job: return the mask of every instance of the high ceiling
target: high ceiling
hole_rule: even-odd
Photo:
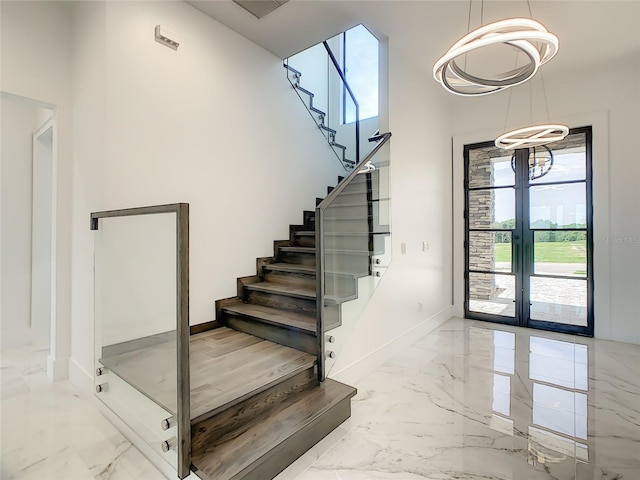
[[[411,1],[397,0],[291,0],[265,17],[259,20],[230,0],[186,0],[193,6],[280,57],[285,58],[361,22],[379,37],[388,37],[395,53],[411,58],[417,68],[430,75],[433,64],[452,44],[466,33],[471,3],[471,29],[479,27],[482,9],[483,24],[513,16],[530,17],[527,0],[470,0]],[[541,22],[560,38],[560,52],[545,68],[546,71],[559,71],[603,63],[614,57],[640,59],[640,0],[583,0],[534,0],[530,2],[533,18]]]

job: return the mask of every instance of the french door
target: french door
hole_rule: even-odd
[[[465,170],[465,317],[529,327],[592,336],[594,323],[593,312],[593,263],[591,161],[591,127],[573,128],[565,139],[545,146],[507,151],[498,148],[491,142],[468,145],[464,148]]]

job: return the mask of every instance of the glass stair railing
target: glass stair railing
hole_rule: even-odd
[[[96,397],[129,427],[154,455],[148,458],[163,470],[165,461],[180,479],[189,476],[191,464],[191,438],[189,341],[190,335],[188,301],[189,280],[189,204],[181,203],[91,213],[91,228],[94,232],[94,279],[95,311],[94,340]]]
[[[330,374],[342,349],[350,337],[363,312],[391,261],[390,200],[389,177],[389,154],[388,143],[391,132],[369,138],[378,144],[358,167],[351,172],[316,208],[316,255],[317,309],[319,361],[319,378],[323,379]]]
[[[360,161],[360,130],[359,105],[349,85],[329,44],[329,40],[308,49],[284,61],[284,66],[287,72],[287,77],[345,170],[351,172]],[[355,121],[349,122],[343,121],[345,111],[355,112]]]

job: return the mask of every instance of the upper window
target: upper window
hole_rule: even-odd
[[[361,24],[343,33],[342,44],[342,54],[343,68],[347,81],[359,104],[360,112],[360,120],[378,115],[378,79],[379,63],[378,59],[379,51],[378,40]],[[342,104],[342,124],[355,122],[355,107],[351,101],[347,99],[348,93],[344,88]]]

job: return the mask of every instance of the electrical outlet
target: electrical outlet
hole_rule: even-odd
[[[406,254],[406,243],[402,242],[404,243],[401,243],[401,254]]]
[[[423,241],[422,245],[422,249],[424,253],[425,252],[429,250],[429,243],[427,241]]]
[[[423,310],[423,304],[422,302],[418,302],[418,312],[422,312]]]

